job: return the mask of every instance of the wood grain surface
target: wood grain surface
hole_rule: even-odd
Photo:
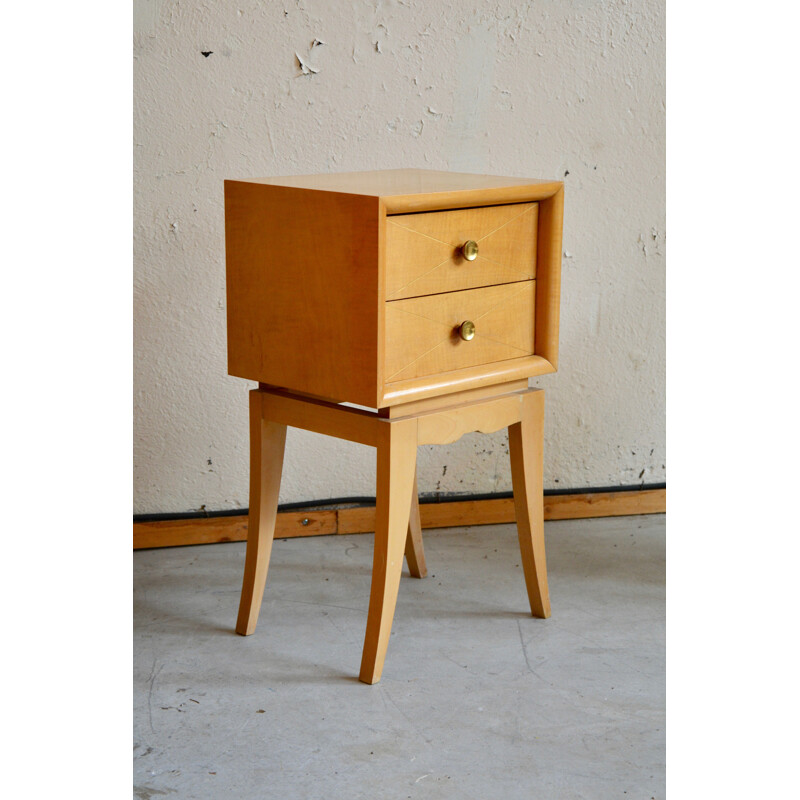
[[[666,512],[666,488],[632,491],[579,493],[544,497],[544,520],[560,520],[661,513]],[[244,541],[247,537],[247,515],[133,523],[133,548],[138,549]],[[375,511],[374,507],[279,512],[277,518],[275,538],[289,538],[320,535],[369,533],[374,531]],[[493,499],[426,503],[419,505],[422,529],[510,523],[515,521],[514,498]]]
[[[536,272],[538,205],[533,203],[389,216],[386,222],[386,300],[392,300],[533,279]],[[478,244],[478,255],[472,262],[463,257],[462,247],[468,239]]]

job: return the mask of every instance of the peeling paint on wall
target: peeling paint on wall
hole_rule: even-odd
[[[369,3],[308,0],[302,2],[198,5],[134,0],[134,115],[135,513],[247,507],[248,500],[247,382],[226,376],[223,179],[409,166],[538,177],[564,177],[566,194],[559,373],[532,381],[546,390],[545,482],[548,487],[568,488],[664,481],[664,272],[666,245],[664,195],[664,9],[656,0],[611,0],[602,4],[519,3],[513,0],[459,4],[437,0]],[[288,437],[281,502],[374,493],[375,469],[373,449],[292,429]],[[449,446],[419,448],[419,482],[422,493],[510,491],[506,433],[470,435]]]

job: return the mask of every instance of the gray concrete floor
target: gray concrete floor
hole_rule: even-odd
[[[136,552],[134,560],[134,794],[140,800],[174,797],[196,799],[247,798],[445,798],[474,799],[664,798],[665,777],[665,517],[661,515],[546,523],[547,551],[553,617],[536,620],[529,614],[514,525],[432,530],[424,534],[429,577],[419,581],[404,573],[382,682],[370,687],[357,681],[369,593],[372,535],[328,536],[276,541],[257,633],[245,638],[233,634],[245,548],[237,543]]]

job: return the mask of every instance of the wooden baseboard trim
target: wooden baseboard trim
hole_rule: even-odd
[[[572,519],[662,513],[666,511],[666,488],[634,491],[616,491],[544,496],[544,517],[546,521]],[[137,522],[133,526],[133,548],[138,549],[242,541],[247,538],[247,515],[212,518]],[[346,508],[303,512],[290,511],[277,514],[275,538],[285,538],[332,534],[354,534],[374,531],[375,507]],[[420,507],[422,529],[489,524],[511,523],[515,521],[514,501],[510,498],[424,503]]]

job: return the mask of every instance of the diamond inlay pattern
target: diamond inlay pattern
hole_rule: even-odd
[[[387,299],[392,300],[491,285],[529,280],[535,277],[538,216],[538,203],[528,203],[392,216],[387,218],[386,238],[387,268]],[[467,239],[475,240],[479,247],[478,257],[471,263],[461,256],[461,247]]]
[[[386,304],[386,381],[398,381],[488,363],[532,355],[534,351],[534,302],[535,280],[520,282],[437,295],[412,298]],[[475,337],[470,341],[461,340],[457,328],[466,320],[471,320],[476,326]]]

